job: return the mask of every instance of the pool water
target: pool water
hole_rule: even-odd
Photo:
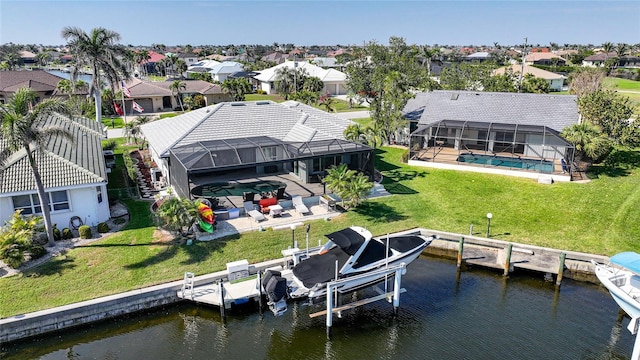
[[[475,154],[470,154],[468,153],[459,155],[457,159],[458,162],[462,162],[474,164],[486,165],[533,171],[545,173],[553,173],[554,169],[554,165],[553,162],[546,160],[523,159],[509,157]]]
[[[251,192],[256,194],[260,194],[263,192],[269,192],[286,187],[285,183],[278,181],[268,181],[259,181],[243,183],[232,183],[224,182],[207,184],[194,187],[191,191],[191,194],[196,197],[210,197],[233,196],[241,196],[246,192]]]

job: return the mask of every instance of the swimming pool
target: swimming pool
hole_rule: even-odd
[[[260,194],[264,192],[270,192],[281,188],[285,188],[286,184],[282,182],[273,180],[264,180],[266,181],[261,181],[242,183],[236,183],[222,182],[196,186],[191,190],[191,194],[196,197],[209,197],[232,196],[241,196],[246,192],[251,192],[256,194]]]
[[[533,171],[537,171],[543,173],[553,173],[554,169],[554,165],[553,162],[546,160],[539,160],[498,156],[465,153],[458,156],[457,161],[467,163],[503,167]]]

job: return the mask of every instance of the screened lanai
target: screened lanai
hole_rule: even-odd
[[[411,135],[409,160],[461,165],[533,172],[549,174],[571,173],[574,154],[574,146],[561,137],[559,132],[546,126],[453,120],[443,120],[420,126]]]
[[[319,182],[319,176],[330,166],[345,163],[351,168],[372,176],[373,172],[373,149],[361,144],[339,139],[331,139],[306,142],[285,141],[265,136],[217,140],[201,141],[173,148],[170,152],[169,173],[176,191],[182,196],[189,197],[191,188],[195,185],[201,185],[208,182],[233,180],[280,174],[292,174],[302,183]]]

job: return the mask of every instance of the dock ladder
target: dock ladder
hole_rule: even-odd
[[[194,273],[192,272],[185,272],[184,275],[184,281],[182,287],[182,293],[183,298],[186,297],[187,291],[189,292],[192,301],[194,296],[193,292],[194,284]]]

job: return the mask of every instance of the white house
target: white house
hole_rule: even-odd
[[[208,72],[211,74],[213,80],[223,82],[232,74],[243,71],[245,69],[241,63],[230,61],[226,61],[213,66]]]
[[[564,82],[566,78],[565,76],[541,69],[525,64],[524,67],[524,74],[531,74],[536,77],[546,80],[549,84],[551,91],[562,91]],[[520,74],[522,74],[522,64],[514,64],[509,66],[499,68],[493,71],[492,75],[503,75],[506,71],[507,68],[510,68],[515,75],[519,78]]]
[[[305,69],[307,74],[310,76],[319,78],[324,84],[323,93],[327,93],[331,95],[344,95],[347,93],[346,74],[334,69],[325,69],[305,61],[286,61],[286,62],[259,72],[261,73],[254,78],[260,82],[260,88],[269,94],[276,93],[274,84],[277,79],[277,70],[283,67],[290,68],[290,69],[299,68]]]
[[[109,219],[110,213],[106,185],[108,180],[104,157],[102,151],[101,140],[106,137],[101,124],[86,118],[70,118],[56,114],[49,117],[44,126],[61,127],[72,133],[73,143],[58,136],[52,136],[48,141],[43,151],[35,150],[35,156],[46,192],[49,196],[52,223],[57,224],[59,229],[67,228],[72,217],[78,216],[84,224],[92,226]],[[4,225],[16,210],[21,209],[23,215],[40,214],[41,210],[30,165],[25,150],[20,150],[12,155],[0,170],[0,224]],[[0,141],[0,151],[5,146]]]

